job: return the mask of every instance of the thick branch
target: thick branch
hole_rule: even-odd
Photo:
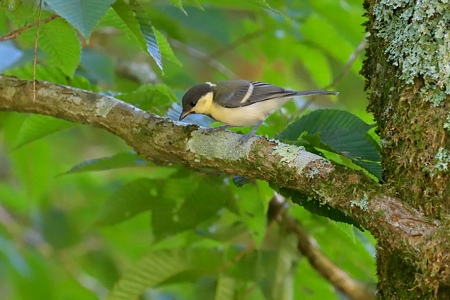
[[[417,266],[426,274],[427,262],[422,262],[422,252],[437,253],[450,253],[450,247],[444,235],[439,234],[440,222],[426,218],[419,212],[403,204],[380,185],[368,178],[361,172],[334,165],[324,158],[310,153],[301,148],[261,138],[252,138],[243,145],[239,145],[239,135],[228,131],[210,132],[195,125],[187,125],[149,114],[119,100],[99,94],[44,82],[36,82],[36,98],[33,102],[32,82],[4,76],[0,76],[0,110],[42,114],[103,128],[124,139],[135,151],[149,160],[162,163],[182,163],[194,168],[212,168],[225,173],[260,179],[307,194],[348,214],[382,241],[389,240],[389,250],[402,252],[406,260]],[[443,269],[437,272],[441,282],[449,282],[449,276],[444,271],[450,269],[450,257],[436,257]]]

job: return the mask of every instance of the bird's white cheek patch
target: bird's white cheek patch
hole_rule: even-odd
[[[212,92],[207,93],[207,94],[200,98],[195,107],[194,106],[192,110],[194,113],[201,114],[209,114],[211,109],[213,95]]]

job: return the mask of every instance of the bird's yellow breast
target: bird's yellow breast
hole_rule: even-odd
[[[227,108],[214,103],[209,107],[209,115],[216,120],[228,125],[237,126],[251,126],[256,124],[261,121],[265,120],[269,114],[286,103],[290,99],[271,99],[273,100],[268,100],[241,107],[233,108]]]

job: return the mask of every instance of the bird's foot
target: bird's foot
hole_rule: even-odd
[[[239,145],[241,145],[248,141],[250,138],[254,136],[254,132],[249,132],[248,134],[242,135],[239,139]]]

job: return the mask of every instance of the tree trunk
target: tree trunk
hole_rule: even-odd
[[[400,199],[431,217],[441,220],[445,228],[441,228],[442,236],[428,242],[437,244],[429,248],[438,251],[444,248],[443,243],[448,244],[448,219],[450,196],[450,173],[448,169],[450,161],[450,145],[449,132],[450,128],[449,101],[450,86],[449,82],[450,64],[450,29],[449,4],[443,1],[408,1],[366,0],[365,5],[368,19],[367,29],[370,34],[363,74],[366,78],[366,85],[369,95],[369,110],[374,113],[381,141],[385,185],[389,186]],[[448,265],[442,264],[438,257],[447,258],[450,254],[436,252],[425,255],[420,263],[425,271],[421,272],[413,266],[411,261],[406,261],[395,251],[386,251],[392,242],[388,239],[379,240],[377,259],[379,282],[379,295],[381,299],[450,299],[450,288],[440,279],[450,272]]]

